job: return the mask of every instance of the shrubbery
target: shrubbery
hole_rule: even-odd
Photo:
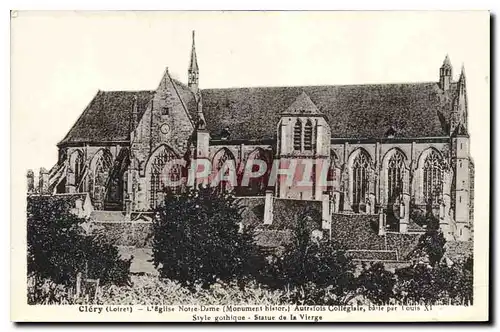
[[[343,249],[337,244],[329,241],[314,237],[310,225],[316,225],[306,211],[303,215],[298,217],[293,240],[286,248],[282,256],[273,258],[267,268],[265,277],[262,282],[273,288],[284,290],[287,298],[287,303],[293,303],[309,305],[345,305],[349,303],[355,298],[367,294],[372,298],[384,300],[392,295],[392,286],[386,279],[393,279],[392,274],[381,267],[373,267],[360,277],[356,276],[356,265]],[[383,286],[376,294],[374,287]]]
[[[252,232],[247,229],[243,230],[241,213],[242,209],[237,200],[232,195],[220,193],[212,188],[200,188],[196,190],[189,190],[179,195],[167,193],[164,202],[156,211],[156,215],[153,224],[154,233],[153,246],[153,262],[162,277],[178,280],[181,284],[193,287],[197,284],[202,284],[205,288],[219,280],[225,281],[241,280],[253,274],[257,267],[255,263],[258,255]]]
[[[351,256],[338,244],[322,238],[322,233],[316,229],[321,223],[317,216],[306,211],[295,219],[292,240],[279,254],[264,253],[256,246],[252,229],[243,227],[241,213],[243,208],[235,197],[204,187],[176,195],[167,192],[164,203],[156,210],[153,225],[153,263],[163,279],[147,277],[135,278],[137,284],[129,285],[130,261],[119,260],[117,249],[98,235],[88,236],[80,226],[84,221],[68,212],[68,207],[51,200],[35,200],[28,203],[28,270],[40,284],[36,292],[29,293],[32,303],[67,303],[75,300],[68,295],[68,285],[72,285],[78,272],[85,270],[88,278],[99,278],[104,286],[97,299],[97,303],[116,304],[290,304],[316,305],[345,305],[356,300],[381,305],[392,303],[472,304],[472,259],[449,266],[443,263],[445,238],[439,229],[438,220],[429,213],[426,218],[427,231],[420,238],[413,255],[415,260],[412,266],[390,272],[380,263],[364,266],[354,263]]]
[[[442,232],[439,228],[439,220],[428,211],[424,222],[427,226],[426,232],[421,236],[413,254],[416,263],[413,266],[401,269],[396,271],[397,281],[394,292],[394,297],[399,301],[405,303],[420,303],[433,304],[437,303],[450,304],[472,304],[473,292],[473,286],[472,259],[470,258],[463,262],[456,262],[449,266],[443,261],[446,241]]]
[[[99,235],[87,235],[82,226],[86,221],[70,212],[72,207],[68,201],[51,196],[29,196],[27,210],[28,217],[27,222],[27,240],[28,250],[27,263],[28,275],[34,280],[35,288],[49,287],[53,283],[57,285],[74,285],[79,272],[86,278],[99,279],[101,284],[111,283],[126,284],[129,280],[130,261],[121,260],[116,247],[108,243]],[[38,295],[33,295],[34,299]]]

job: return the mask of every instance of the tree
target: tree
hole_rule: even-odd
[[[458,279],[458,297],[461,302],[472,305],[473,303],[473,257],[471,256],[466,259],[464,263],[460,267],[461,273]]]
[[[396,283],[395,275],[391,272],[386,270],[382,263],[375,263],[367,269],[364,269],[358,278],[358,284],[361,290],[361,292],[368,300],[377,305],[384,305],[389,303],[394,297],[394,287]]]
[[[129,275],[130,261],[120,259],[117,248],[106,242],[102,235],[88,235],[81,226],[86,221],[70,212],[72,207],[69,201],[56,196],[29,196],[27,207],[27,263],[28,275],[34,277],[39,280],[48,279],[57,284],[71,285],[75,282],[77,273],[81,272],[86,274],[86,277],[95,279],[99,278],[101,283],[113,282],[119,284],[129,283]]]
[[[396,271],[397,278],[396,291],[396,297],[404,303],[447,304],[454,304],[459,305],[468,304],[472,304],[473,298],[473,285],[472,272],[469,268],[470,264],[466,261],[457,263],[450,266],[443,264],[437,264],[433,266],[421,264],[401,269]]]
[[[419,252],[427,257],[431,266],[433,266],[440,262],[445,252],[445,248],[446,240],[442,232],[439,227],[439,220],[429,212],[426,217],[427,221],[427,227],[426,231],[419,239],[419,241],[416,247],[416,252]]]
[[[315,224],[307,210],[298,217],[292,242],[286,248],[282,258],[276,261],[276,270],[280,275],[281,287],[288,289],[290,302],[312,305],[337,305],[346,304],[357,295],[358,284],[354,274],[355,267],[352,261],[338,245],[327,240],[313,239],[311,224]]]
[[[258,254],[251,229],[240,229],[242,222],[241,211],[242,207],[234,196],[208,188],[199,187],[198,189],[189,189],[178,195],[167,192],[163,203],[156,210],[153,225],[154,234],[153,243],[153,262],[162,277],[177,280],[183,284],[191,287],[199,283],[204,287],[211,285],[219,279],[223,281],[242,280],[253,273],[256,268],[252,264]]]

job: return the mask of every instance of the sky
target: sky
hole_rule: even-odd
[[[454,69],[454,78],[458,79],[461,66],[465,64],[470,118],[471,152],[476,161],[476,167],[487,166],[489,149],[489,14],[485,12],[191,12],[145,12],[18,12],[11,20],[11,102],[12,152],[15,165],[25,169],[51,168],[57,160],[57,144],[66,134],[98,90],[132,90],[155,89],[166,67],[173,76],[186,83],[191,43],[191,31],[196,29],[196,42],[201,88],[212,88],[256,86],[325,85],[439,81],[439,68],[448,53]]]

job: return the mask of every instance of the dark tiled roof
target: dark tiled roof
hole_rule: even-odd
[[[188,113],[191,119],[192,120],[196,119],[197,115],[197,106],[194,94],[188,86],[175,79],[172,79],[172,81],[178,94],[182,101],[184,106]]]
[[[294,229],[298,223],[298,219],[306,215],[311,217],[313,225],[308,225],[313,229],[321,229],[321,219],[322,203],[321,201],[288,199],[274,199],[273,208],[273,220],[271,225],[260,226],[263,228],[280,230],[289,229]]]
[[[81,200],[83,202],[89,197],[87,193],[65,193],[61,194],[55,194],[33,195],[28,195],[28,201],[33,200],[31,201],[48,202],[57,202],[65,206],[68,210],[74,208],[77,200]]]
[[[332,222],[331,226],[332,232],[332,240],[340,244],[343,249],[350,250],[387,250],[383,236],[379,236],[377,230],[374,230],[378,224],[378,216],[374,215],[350,214],[332,214]]]
[[[278,247],[283,247],[287,245],[291,242],[293,238],[293,234],[292,230],[272,230],[266,229],[264,230],[260,229],[255,231],[255,238],[256,244],[262,247],[269,247],[273,248]]]
[[[133,109],[134,96],[137,96],[137,107],[139,120],[142,117],[151,99],[153,91],[99,91],[94,98],[86,108],[83,113],[65,137],[59,144],[72,143],[94,142],[125,141],[129,139],[130,129],[130,122]]]
[[[282,113],[286,111],[302,93],[306,93],[322,114],[327,116],[333,137],[346,138],[382,138],[391,126],[397,130],[396,137],[431,137],[448,135],[447,124],[451,109],[451,102],[457,84],[450,86],[451,95],[445,98],[437,83],[425,83],[362,85],[285,87],[210,89],[202,90],[203,108],[208,127],[214,139],[226,125],[232,133],[231,139],[267,139],[276,137],[276,127]]]
[[[436,83],[410,83],[405,84],[283,87],[213,89],[201,90],[204,116],[212,138],[217,139],[225,126],[229,127],[231,134],[230,139],[275,139],[277,131],[276,127],[282,113],[287,113],[293,105],[306,107],[306,113],[319,112],[327,117],[333,137],[342,138],[383,138],[391,127],[396,130],[396,137],[432,137],[448,135],[448,123],[456,82],[450,88],[451,94],[445,97]],[[100,91],[94,98],[60,144],[109,141],[125,141],[129,139],[130,122],[134,95],[138,100],[138,115],[140,119],[147,108],[154,91]],[[196,118],[197,105],[193,93],[186,85],[176,80],[171,79],[192,121]],[[318,110],[311,108],[308,98],[314,103]]]

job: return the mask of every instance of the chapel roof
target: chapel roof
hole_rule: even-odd
[[[223,127],[230,127],[232,134],[231,139],[266,139],[275,138],[277,133],[276,126],[283,112],[287,112],[291,105],[298,102],[306,104],[307,98],[313,103],[320,114],[327,117],[332,137],[341,138],[383,138],[390,127],[397,128],[397,137],[435,137],[448,135],[448,121],[450,116],[452,95],[444,94],[437,83],[425,83],[319,86],[271,87],[216,89],[208,89],[202,90],[203,109],[208,129],[215,139]],[[454,95],[456,88],[456,83],[449,89]]]
[[[70,143],[124,141],[129,140],[131,115],[133,110],[134,97],[137,97],[137,109],[139,118],[143,116],[154,91],[99,91],[85,109],[81,115],[65,137],[59,144]]]
[[[436,82],[422,83],[315,86],[263,87],[212,89],[202,89],[201,94],[206,126],[213,139],[218,139],[223,129],[228,127],[231,132],[231,139],[252,140],[275,139],[277,134],[276,126],[283,114],[298,113],[302,116],[325,116],[330,126],[332,138],[384,138],[390,128],[396,129],[396,137],[431,137],[448,136],[448,122],[450,117],[451,105],[456,89],[456,83],[451,84],[450,93],[443,93]],[[134,97],[137,97],[137,108],[139,119],[143,115],[155,91],[99,91],[60,144],[73,143],[129,141],[131,115],[133,111]],[[196,118],[197,107],[194,95],[185,84],[172,80],[175,88],[191,118]]]

